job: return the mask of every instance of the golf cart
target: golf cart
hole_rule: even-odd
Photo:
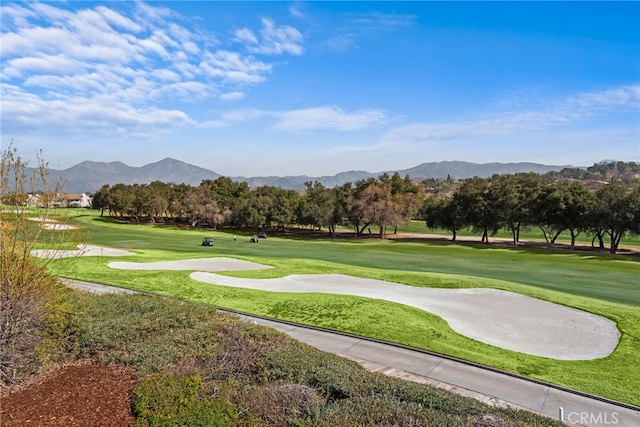
[[[205,237],[202,242],[202,246],[214,246],[214,239],[210,237]]]
[[[258,234],[258,238],[262,239],[266,239],[267,237],[267,236],[266,232],[262,231]]]
[[[250,243],[258,243],[259,241],[258,236],[255,235],[250,238]]]

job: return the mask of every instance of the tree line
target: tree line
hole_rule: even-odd
[[[424,220],[427,227],[450,230],[454,241],[459,230],[470,227],[481,236],[481,241],[486,242],[501,229],[511,232],[514,244],[518,244],[521,229],[538,227],[548,243],[554,243],[563,231],[570,233],[572,249],[580,233],[588,234],[601,249],[605,249],[605,240],[609,242],[609,252],[615,253],[624,234],[640,234],[640,180],[622,182],[614,176],[610,183],[560,178],[554,174],[527,173],[496,175],[487,179],[475,177],[462,180],[444,180],[430,179],[417,184],[407,176],[385,175],[329,188],[316,181],[305,182],[305,190],[293,190],[270,186],[250,188],[247,183],[234,181],[227,177],[202,181],[199,186],[155,182],[144,184],[103,186],[93,197],[93,206],[117,217],[129,217],[136,221],[164,222],[168,220],[187,222],[194,226],[212,227],[229,226],[237,228],[265,228],[283,231],[293,225],[309,226],[315,229],[327,228],[334,238],[337,227],[350,226],[356,235],[371,233],[371,227],[375,227],[377,236],[384,238],[388,228],[403,225],[414,218]]]
[[[293,224],[329,229],[331,235],[335,237],[336,227],[350,224],[358,235],[369,232],[371,226],[377,226],[380,237],[384,237],[387,227],[405,224],[418,213],[425,196],[419,186],[408,177],[402,178],[397,173],[380,175],[377,179],[371,178],[333,188],[327,188],[317,181],[305,183],[307,189],[298,191],[269,186],[263,186],[252,189],[244,182],[236,182],[227,177],[221,177],[215,180],[204,180],[196,187],[184,184],[168,184],[157,181],[145,184],[103,186],[93,197],[93,207],[107,212],[112,216],[132,218],[136,221],[164,222],[170,220],[189,222],[193,226],[252,228],[273,228],[283,230]]]
[[[482,242],[488,242],[489,237],[502,229],[510,231],[514,245],[518,243],[521,229],[535,227],[539,228],[548,243],[554,243],[561,233],[570,232],[572,250],[580,233],[589,234],[601,249],[605,248],[605,239],[609,239],[609,252],[616,253],[621,240],[627,233],[640,234],[640,179],[630,187],[618,180],[602,184],[596,189],[591,189],[582,181],[568,180],[544,184],[542,175],[530,174],[496,175],[489,179],[472,178],[463,180],[451,195],[440,195],[426,199],[423,211],[428,228],[444,228],[451,232],[453,241],[460,229],[470,227],[480,234]]]

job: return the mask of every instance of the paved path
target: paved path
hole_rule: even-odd
[[[413,381],[434,385],[496,405],[514,407],[533,411],[557,419],[562,416],[564,421],[572,425],[640,427],[640,410],[623,407],[586,396],[579,395],[520,378],[409,349],[336,333],[245,315],[238,315],[245,320],[279,330],[300,341],[322,350],[355,360],[368,369]],[[81,290],[98,293],[124,292],[131,293],[136,292],[120,288],[64,279],[60,279],[67,285]]]
[[[529,410],[558,419],[562,408],[564,421],[570,424],[597,426],[615,426],[640,427],[640,411],[622,407],[515,377],[412,350],[349,336],[287,324],[255,317],[241,315],[247,320],[279,330],[298,340],[325,351],[356,360],[368,369],[419,382],[431,384],[493,404],[503,406],[509,406]]]

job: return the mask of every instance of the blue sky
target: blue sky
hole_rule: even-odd
[[[53,169],[65,169],[83,161],[121,161],[134,167],[171,157],[230,176],[286,175],[331,175],[346,170],[380,171],[406,169],[425,162],[461,160],[475,162],[536,162],[545,164],[587,166],[606,159],[640,162],[640,2],[631,2],[187,2],[83,2],[1,2],[1,142],[4,150],[12,140],[23,159],[33,162],[38,149]]]

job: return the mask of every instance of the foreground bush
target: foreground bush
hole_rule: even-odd
[[[7,386],[18,383],[37,371],[43,362],[54,355],[62,343],[65,333],[67,318],[67,304],[65,300],[66,290],[55,279],[48,276],[41,266],[36,265],[27,258],[10,257],[3,250],[0,261],[0,385]]]
[[[204,383],[198,375],[194,374],[185,376],[175,375],[153,374],[141,380],[133,390],[133,410],[140,426],[207,426],[230,427],[238,425],[238,411],[236,407],[224,400],[208,397],[203,394]]]

